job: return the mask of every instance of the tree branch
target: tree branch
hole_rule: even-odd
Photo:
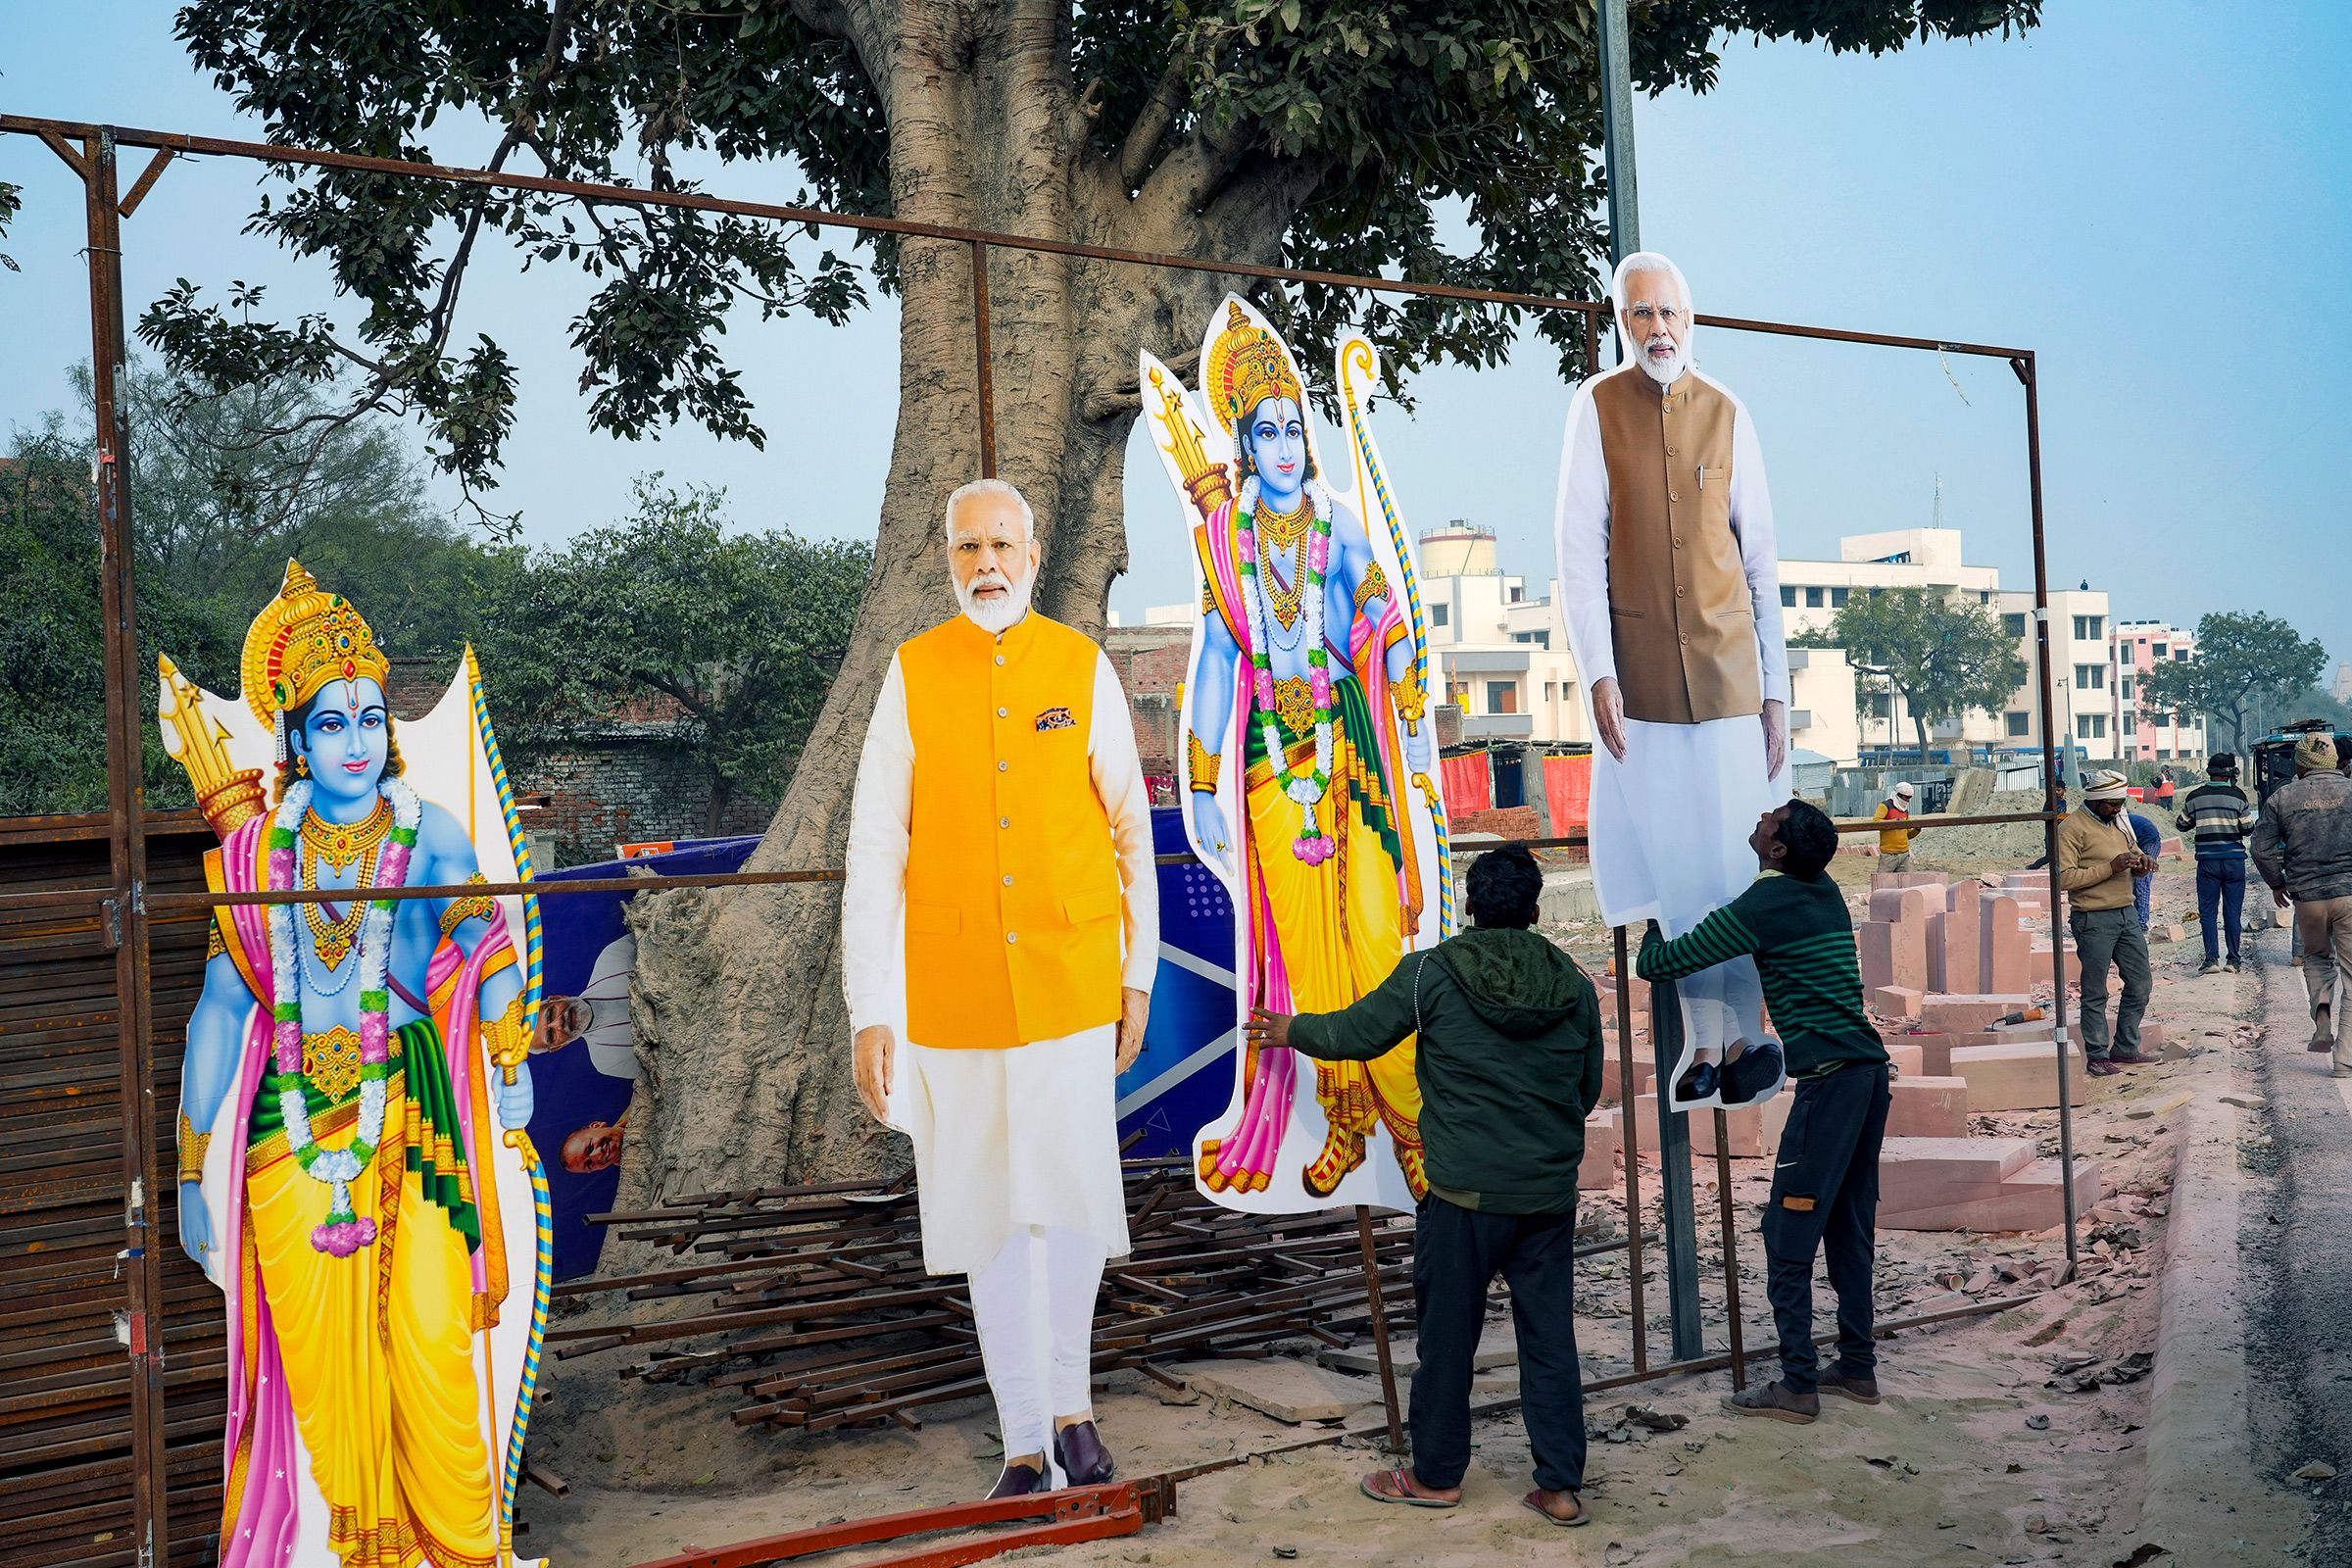
[[[1137,116],[1117,157],[1121,192],[1134,194],[1150,171],[1153,156],[1178,112],[1189,99],[1182,63],[1171,63]]]

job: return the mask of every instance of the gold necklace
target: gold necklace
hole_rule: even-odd
[[[318,959],[330,972],[336,970],[356,946],[368,903],[360,893],[372,886],[380,848],[392,817],[389,801],[379,801],[379,811],[363,823],[345,827],[307,813],[303,825],[300,887],[313,891],[319,889],[318,864],[321,859],[338,872],[357,862],[360,868],[353,890],[355,896],[340,918],[327,918],[323,904],[304,904],[305,920],[313,937]],[[315,834],[314,823],[323,830]],[[384,826],[375,826],[379,815]]]
[[[389,800],[379,794],[374,808],[366,819],[353,825],[330,822],[314,810],[306,813],[300,830],[306,848],[339,873],[366,856],[371,856],[387,836],[393,824],[393,810]]]
[[[1262,575],[1268,604],[1286,631],[1296,623],[1300,613],[1307,576],[1306,535],[1301,533],[1295,547],[1285,547],[1284,553],[1293,554],[1293,578],[1286,584],[1280,573],[1272,568],[1272,551],[1260,556],[1268,564]]]
[[[1313,515],[1311,499],[1302,491],[1298,505],[1290,513],[1274,513],[1261,510],[1253,519],[1253,525],[1261,540],[1269,544],[1277,552],[1290,552],[1303,539],[1309,528]]]

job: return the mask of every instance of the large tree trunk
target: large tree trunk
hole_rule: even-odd
[[[644,1074],[632,1111],[620,1201],[623,1208],[663,1196],[858,1176],[903,1165],[905,1142],[866,1117],[853,1088],[841,964],[838,883],[640,894],[629,919],[640,940],[633,1007]],[[1118,163],[1088,148],[1091,123],[1068,78],[1059,4],[906,5],[893,29],[856,10],[815,12],[853,39],[890,106],[894,198],[899,217],[1128,248],[1274,262],[1303,174],[1204,139],[1171,154],[1133,200]],[[1226,280],[1032,253],[994,251],[990,278],[998,469],[1031,500],[1046,555],[1036,604],[1046,613],[1100,635],[1108,584],[1126,565],[1122,464],[1138,397],[1134,358],[1141,347],[1167,357],[1196,338]],[[912,240],[904,249],[900,413],[872,571],[849,652],[752,870],[817,869],[841,865],[856,766],[876,693],[896,646],[953,612],[940,518],[949,492],[981,473],[970,248],[958,243]]]

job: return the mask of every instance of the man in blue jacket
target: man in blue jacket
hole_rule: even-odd
[[[1573,960],[1534,930],[1544,875],[1530,852],[1515,844],[1479,856],[1466,876],[1466,907],[1474,925],[1434,948],[1407,955],[1382,985],[1345,1010],[1319,1014],[1253,1013],[1248,1032],[1260,1046],[1287,1047],[1322,1060],[1369,1060],[1415,1037],[1429,1193],[1418,1208],[1413,1259],[1419,1357],[1409,1399],[1412,1464],[1364,1476],[1362,1492],[1381,1502],[1435,1508],[1457,1507],[1471,1450],[1468,1400],[1490,1281],[1500,1272],[1511,1290],[1524,1412],[1538,1485],[1522,1501],[1556,1525],[1583,1525],[1589,1517],[1579,1501],[1587,1450],[1579,1361],[1573,1327],[1573,1233],[1585,1122],[1603,1083],[1597,990]]]

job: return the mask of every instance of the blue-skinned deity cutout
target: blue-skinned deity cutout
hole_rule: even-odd
[[[1335,466],[1319,448],[1302,376],[1279,335],[1245,300],[1229,295],[1204,333],[1197,394],[1149,353],[1140,357],[1147,418],[1193,541],[1200,608],[1181,719],[1187,754],[1182,791],[1190,835],[1203,861],[1227,884],[1235,910],[1239,1023],[1253,1005],[1284,1013],[1337,1010],[1378,986],[1408,950],[1437,943],[1446,908],[1442,806],[1432,784],[1434,741],[1426,716],[1426,658],[1404,531],[1363,412],[1377,379],[1377,355],[1359,335],[1342,342],[1334,368],[1348,420],[1346,449]],[[1202,1129],[1195,1149],[1200,1187],[1226,1205],[1275,1213],[1368,1201],[1409,1208],[1425,1191],[1414,1046],[1409,1042],[1370,1063],[1315,1063],[1305,1094],[1293,1051],[1243,1045],[1228,1109]]]
[[[241,704],[203,693],[162,659],[161,716],[169,750],[187,769],[221,846],[205,858],[214,891],[348,890],[339,901],[220,906],[188,1040],[179,1117],[180,1241],[227,1298],[229,1389],[220,1559],[232,1568],[341,1564],[504,1568],[512,1557],[513,1497],[545,1312],[549,1249],[544,1176],[528,1136],[538,966],[536,907],[517,898],[391,899],[380,895],[408,886],[520,881],[530,870],[470,655],[431,714],[396,728],[385,693],[391,667],[359,611],[290,562],[282,590],[257,616],[244,644]]]

